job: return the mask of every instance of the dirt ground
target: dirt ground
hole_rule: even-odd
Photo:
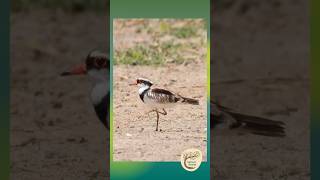
[[[64,78],[60,77],[60,73],[79,63],[83,63],[88,52],[95,48],[101,48],[108,52],[108,35],[105,24],[107,17],[102,14],[98,14],[87,12],[80,14],[65,13],[60,11],[41,10],[37,11],[13,13],[11,17],[11,180],[38,180],[77,179],[81,180],[96,179],[106,180],[108,175],[108,145],[107,141],[108,133],[100,123],[89,100],[90,84],[86,77],[72,77]]]
[[[305,180],[310,179],[310,165],[309,154],[310,150],[309,133],[310,103],[309,94],[309,38],[308,1],[298,0],[272,1],[260,1],[238,0],[220,1],[216,0],[217,6],[214,10],[212,39],[213,37],[211,69],[211,96],[224,105],[238,110],[243,113],[256,115],[285,122],[287,136],[284,138],[272,138],[247,134],[241,135],[236,133],[218,134],[212,131],[211,145],[213,179],[224,180],[260,180]]]
[[[180,161],[181,153],[185,150],[191,148],[196,148],[202,151],[203,155],[203,160],[206,161],[207,146],[207,119],[206,72],[205,74],[206,67],[204,63],[199,64],[191,64],[187,66],[182,65],[178,66],[175,65],[166,67],[132,66],[119,65],[114,67],[114,102],[113,106],[114,110],[114,136],[114,160],[119,161]],[[160,132],[155,132],[156,124],[156,117],[154,113],[150,115],[150,120],[146,112],[150,111],[150,108],[140,100],[137,86],[129,86],[128,84],[134,81],[136,77],[147,77],[155,83],[155,87],[167,89],[186,97],[199,99],[200,105],[189,105],[179,104],[174,107],[166,109],[168,115],[164,116],[160,116],[160,120],[159,124]]]
[[[193,20],[200,25],[194,34],[190,25],[193,21],[179,20],[140,20],[118,20],[114,21],[114,37],[115,59],[121,58],[119,54],[125,54],[131,50],[135,54],[139,54],[142,47],[145,50],[141,54],[141,60],[149,57],[149,53],[155,47],[163,54],[170,54],[167,56],[160,56],[164,61],[162,65],[125,65],[128,61],[124,60],[114,66],[113,91],[113,116],[114,128],[113,139],[114,144],[113,148],[114,160],[119,161],[180,161],[181,154],[185,149],[195,148],[201,150],[203,155],[203,160],[206,161],[207,155],[207,88],[206,42],[206,30],[201,26],[203,22],[200,20]],[[160,116],[160,120],[159,124],[160,132],[155,132],[156,124],[156,115],[151,113],[149,119],[147,112],[152,109],[142,102],[138,93],[139,86],[129,86],[129,84],[135,82],[138,77],[148,78],[156,84],[151,88],[163,88],[186,97],[198,99],[201,105],[193,105],[179,104],[171,108],[166,109],[168,115],[164,116]],[[185,58],[188,56],[192,57],[192,61],[184,60],[183,64],[171,63],[172,59],[175,54],[180,54]],[[179,46],[167,52],[163,45],[167,43],[171,45],[175,43]],[[173,33],[173,29],[181,35],[188,33],[189,36],[183,38]],[[153,61],[157,53],[152,53],[147,61]],[[187,45],[194,43],[197,48],[192,48]],[[176,50],[171,55],[172,50]],[[139,30],[142,26],[143,30]]]

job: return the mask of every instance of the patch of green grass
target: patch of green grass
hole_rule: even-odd
[[[171,28],[170,24],[164,21],[161,22],[159,28],[160,26],[160,32],[162,33],[166,33],[170,32]]]
[[[178,56],[174,58],[170,63],[178,64],[182,64],[186,62],[188,59],[183,58],[181,55],[176,55]]]
[[[182,27],[173,27],[173,23],[171,23],[167,21],[160,21],[159,26],[155,27],[145,26],[146,27],[142,27],[146,30],[147,34],[149,34],[153,36],[158,36],[162,37],[166,35],[170,35],[180,39],[190,38],[198,36],[198,31],[199,27],[196,26],[199,25],[200,25],[198,22],[198,24],[194,26],[190,24],[187,25]],[[136,29],[137,32],[142,32],[141,27]],[[205,28],[205,24],[203,23],[201,23],[201,27],[201,28]]]
[[[145,19],[144,23],[139,22],[135,29],[135,34],[131,35],[134,37],[135,35],[148,41],[142,46],[141,44],[127,49],[120,48],[114,53],[115,65],[119,64],[136,65],[148,65],[161,66],[167,64],[188,64],[194,61],[198,61],[200,59],[205,59],[206,54],[201,50],[207,46],[204,36],[205,24],[201,21],[182,21],[164,20],[154,21],[151,23]]]
[[[171,30],[171,34],[178,38],[188,38],[197,36],[197,28],[193,26],[183,26],[185,27],[175,28],[174,28]]]
[[[119,52],[116,52],[115,57],[115,64],[119,64],[138,65],[163,65],[164,61],[164,56],[160,52],[153,48],[148,48],[142,46],[138,46]]]
[[[181,44],[174,44],[174,42],[172,41],[165,41],[167,42],[163,42],[160,46],[161,52],[162,52],[169,56],[169,55],[173,55],[174,54],[179,52],[177,51],[180,51],[183,47],[183,45]]]
[[[182,64],[187,61],[192,61],[189,59],[184,58],[181,54],[183,51],[187,46],[184,46],[180,44],[175,44],[171,41],[167,42],[165,42],[157,46],[137,46],[121,51],[116,51],[115,56],[115,65],[119,64],[136,65],[146,65],[161,66],[167,63]]]

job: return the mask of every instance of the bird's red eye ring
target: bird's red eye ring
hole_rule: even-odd
[[[95,62],[95,66],[99,68],[101,68],[106,67],[107,63],[105,59],[103,58],[98,58],[93,62]]]

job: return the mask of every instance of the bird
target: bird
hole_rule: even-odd
[[[90,51],[85,60],[85,63],[79,64],[81,65],[76,66],[69,71],[62,72],[60,76],[81,75],[88,75],[89,79],[92,83],[91,96],[91,101],[94,107],[94,109],[98,117],[101,122],[105,127],[105,128],[109,129],[109,114],[110,100],[109,81],[110,63],[109,56],[101,51],[97,49]]]
[[[233,130],[241,128],[247,132],[258,135],[273,137],[285,137],[285,123],[281,121],[277,121],[269,119],[251,115],[249,115],[237,112],[230,108],[223,106],[217,102],[211,101],[210,104],[210,128],[213,129],[217,128],[224,129]]]
[[[153,84],[154,83],[150,80],[145,78],[137,78],[135,82],[128,85],[137,85],[139,86],[138,93],[140,98],[142,102],[149,106],[152,110],[147,113],[149,117],[150,112],[155,112],[157,116],[156,123],[156,130],[154,131],[158,131],[159,121],[159,114],[166,115],[167,115],[165,108],[172,107],[177,104],[182,104],[180,103],[186,104],[199,105],[199,101],[195,99],[189,98],[184,97],[178,94],[176,94],[168,90],[157,88],[151,88]]]

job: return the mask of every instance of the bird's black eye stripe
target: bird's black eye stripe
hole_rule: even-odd
[[[107,66],[107,64],[106,59],[102,58],[96,58],[94,62],[95,62],[95,66],[98,68],[102,68]]]
[[[137,83],[139,83],[137,84],[144,83],[145,85],[146,81],[139,79],[137,79]]]
[[[151,86],[152,84],[153,83],[142,79],[137,79],[137,84],[143,84]]]

